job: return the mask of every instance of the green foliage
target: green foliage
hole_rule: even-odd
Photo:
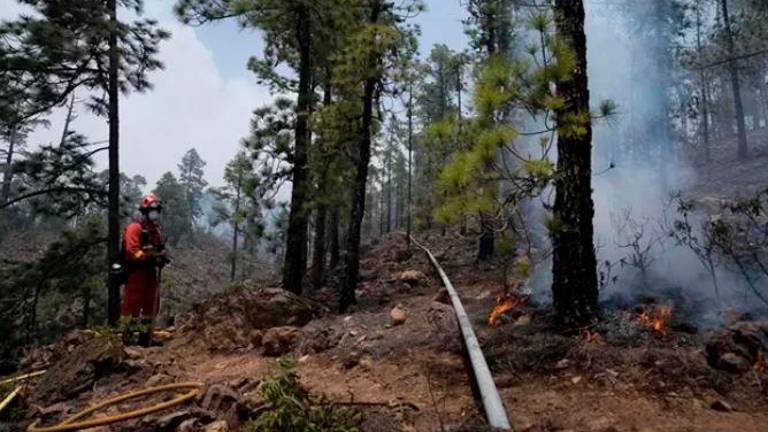
[[[337,407],[324,400],[317,402],[312,401],[309,394],[299,383],[294,364],[289,358],[281,358],[278,362],[278,373],[273,377],[262,382],[258,389],[259,393],[273,408],[245,426],[245,430],[252,432],[351,432],[358,431],[361,420],[359,413],[346,409]]]
[[[103,258],[105,238],[101,224],[94,220],[86,220],[74,228],[65,230],[60,238],[50,244],[34,261],[13,263],[0,262],[0,292],[4,293],[0,307],[0,315],[9,319],[0,320],[0,331],[4,336],[0,342],[0,370],[9,367],[7,363],[17,360],[21,348],[34,342],[49,342],[66,331],[104,318],[99,312],[104,309],[98,306],[104,299],[98,296],[99,290],[95,288],[103,285]],[[65,308],[61,304],[74,305]]]
[[[204,190],[208,183],[204,178],[204,168],[206,163],[200,156],[194,148],[186,152],[178,166],[179,174],[179,182],[183,187],[191,217],[195,219],[201,215],[202,210],[200,205]]]
[[[105,114],[108,58],[108,43],[110,32],[116,30],[121,58],[119,73],[120,88],[124,93],[130,90],[143,91],[149,89],[148,73],[162,67],[157,57],[160,42],[171,35],[158,27],[154,20],[146,19],[129,22],[119,22],[116,29],[111,25],[106,2],[99,0],[34,1],[22,0],[35,9],[35,13],[21,16],[15,20],[0,23],[0,118],[11,124],[21,122],[49,110],[64,101],[78,86],[94,90],[89,106],[98,113]],[[142,9],[142,0],[128,0],[118,2],[138,14]]]
[[[101,179],[93,170],[94,162],[92,157],[96,150],[82,135],[73,132],[68,134],[60,144],[43,146],[32,152],[26,153],[24,159],[17,161],[14,166],[15,184],[8,201],[0,205],[0,209],[23,202],[30,207],[31,211],[68,218],[82,214],[88,206],[94,205],[101,207],[106,206],[106,189]]]
[[[189,202],[186,196],[184,187],[171,172],[166,172],[158,181],[153,191],[160,199],[163,205],[162,223],[164,234],[170,244],[175,245],[184,237],[188,235],[192,232],[192,212],[189,206]]]

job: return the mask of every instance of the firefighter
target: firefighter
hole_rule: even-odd
[[[169,262],[164,247],[164,240],[160,231],[159,221],[162,208],[161,203],[156,194],[152,193],[142,199],[139,206],[139,214],[125,229],[123,236],[122,257],[125,264],[125,281],[121,313],[127,319],[140,322],[141,328],[138,340],[139,345],[147,346],[151,344],[152,323],[159,310],[159,293],[160,271]]]

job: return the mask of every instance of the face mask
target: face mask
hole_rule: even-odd
[[[151,210],[153,211],[149,211],[147,216],[149,220],[153,222],[157,222],[159,220],[160,216],[160,212],[156,210]]]

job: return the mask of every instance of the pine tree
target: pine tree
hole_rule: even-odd
[[[570,78],[557,83],[557,93],[564,101],[556,110],[558,125],[557,149],[558,153],[557,172],[554,183],[556,191],[551,234],[553,246],[553,283],[552,287],[554,306],[561,321],[568,324],[581,325],[591,322],[598,315],[597,265],[595,256],[593,222],[594,211],[591,182],[591,141],[592,135],[587,75],[586,38],[584,31],[585,12],[582,0],[556,0],[554,9],[557,31],[573,52]]]
[[[5,73],[0,85],[0,111],[11,114],[9,124],[17,124],[42,113],[63,102],[77,88],[82,86],[98,91],[89,104],[94,111],[107,117],[109,125],[109,195],[107,265],[111,266],[118,258],[120,240],[119,115],[118,104],[119,92],[132,90],[142,91],[150,88],[148,73],[163,66],[156,58],[160,41],[169,37],[168,33],[157,28],[154,20],[143,20],[127,23],[117,20],[118,6],[123,6],[137,13],[141,12],[143,0],[71,0],[65,1],[35,0],[27,1],[39,14],[35,16],[24,16],[15,21],[0,26],[0,67]],[[110,323],[116,323],[119,315],[119,288],[113,279],[108,282],[109,300],[108,304]]]
[[[421,2],[414,2],[404,5],[402,10],[395,9],[394,5],[380,0],[372,0],[366,5],[364,18],[358,31],[351,37],[334,74],[343,102],[351,114],[361,116],[356,130],[357,136],[357,144],[354,154],[354,170],[344,273],[341,289],[340,310],[344,311],[356,302],[355,291],[358,282],[362,225],[365,210],[372,139],[378,123],[375,117],[375,103],[381,90],[381,81],[388,69],[387,65],[398,64],[400,57],[409,57],[414,51],[415,41],[412,34],[398,25],[400,14],[412,13],[421,7]]]
[[[185,192],[185,188],[171,172],[165,172],[157,182],[153,191],[163,203],[163,211],[162,224],[163,230],[169,244],[176,245],[185,236],[191,232],[192,214]]]
[[[239,259],[239,243],[244,231],[248,228],[248,222],[258,222],[259,232],[263,229],[260,221],[255,221],[253,217],[259,213],[259,203],[253,203],[254,189],[257,180],[254,178],[252,161],[248,156],[245,150],[241,150],[228,164],[225,169],[224,179],[226,183],[225,187],[211,190],[222,205],[215,206],[216,218],[213,224],[217,225],[219,221],[227,221],[232,228],[232,247],[230,255],[231,264],[230,271],[230,281],[235,281],[237,276],[237,266]]]
[[[741,82],[736,59],[732,58],[735,53],[735,48],[732,24],[728,6],[728,0],[720,0],[720,4],[722,12],[723,28],[725,36],[727,51],[731,57],[728,62],[728,69],[730,77],[733,97],[738,139],[737,153],[738,159],[745,160],[748,155],[748,148],[744,110],[742,98]]]
[[[204,178],[204,168],[207,164],[200,156],[196,150],[193,148],[186,152],[178,166],[179,174],[179,181],[184,188],[193,221],[200,217],[202,212],[201,205],[201,201],[207,182]]]
[[[242,24],[264,31],[266,46],[263,59],[254,58],[249,61],[249,68],[255,72],[259,80],[277,89],[296,92],[297,96],[295,108],[294,141],[292,160],[292,192],[283,277],[284,288],[296,293],[301,293],[307,262],[308,224],[312,187],[308,168],[310,147],[310,116],[315,101],[313,85],[318,72],[323,70],[320,53],[324,53],[324,26],[351,12],[347,1],[313,0],[221,0],[179,0],[176,6],[177,13],[187,23],[198,24],[236,16]],[[298,81],[280,75],[275,67],[283,62],[292,68],[298,77]]]

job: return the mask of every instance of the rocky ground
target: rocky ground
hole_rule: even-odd
[[[330,289],[312,292],[308,299],[298,298],[267,284],[243,284],[200,304],[172,331],[160,334],[165,340],[164,346],[148,348],[122,347],[119,338],[87,332],[74,334],[52,347],[35,352],[25,363],[26,370],[49,369],[3,416],[14,415],[13,428],[22,429],[32,418],[43,418],[47,425],[90,403],[124,391],[170,382],[201,381],[207,385],[201,396],[191,403],[138,420],[128,421],[104,430],[236,430],[269,409],[259,394],[259,383],[275,373],[277,356],[293,357],[301,383],[318,402],[321,398],[362,412],[362,431],[486,430],[465,367],[456,323],[440,285],[424,254],[415,248],[408,249],[402,235],[393,235],[366,248],[357,306],[346,315],[333,313],[334,292]],[[606,319],[596,327],[564,334],[555,329],[545,307],[538,306],[512,290],[508,294],[519,303],[499,317],[498,326],[488,326],[488,316],[506,290],[498,264],[473,264],[474,242],[468,238],[431,234],[420,238],[431,248],[458,289],[476,329],[516,431],[747,431],[768,431],[768,377],[763,356],[768,345],[768,323],[731,313],[731,319],[717,329],[700,329],[689,322],[679,299],[647,299],[631,304],[606,306]]]

